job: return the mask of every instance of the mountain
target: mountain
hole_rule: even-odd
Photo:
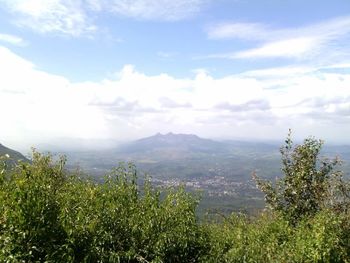
[[[198,157],[204,154],[214,154],[227,153],[228,149],[225,144],[208,139],[204,139],[192,134],[173,134],[175,133],[161,134],[159,133],[150,137],[140,139],[123,145],[117,149],[117,154],[132,155],[143,155],[148,154],[150,157],[158,159],[181,159],[185,158]]]
[[[78,166],[97,176],[104,174],[112,168],[117,166],[120,161],[130,161],[137,165],[140,171],[159,179],[169,179],[179,178],[182,180],[189,180],[201,178],[212,178],[216,176],[222,176],[229,179],[241,182],[245,182],[251,180],[251,175],[254,170],[259,174],[259,176],[272,179],[281,175],[281,157],[279,151],[280,145],[274,142],[234,141],[217,141],[201,138],[196,135],[190,134],[176,134],[172,133],[162,134],[159,133],[152,136],[144,138],[124,144],[112,150],[65,152],[68,158],[69,165],[73,167]],[[338,154],[344,162],[343,167],[346,175],[350,175],[350,146],[336,146],[328,147],[324,154],[331,157]]]
[[[2,156],[8,154],[13,161],[17,162],[19,160],[28,161],[28,159],[20,153],[16,151],[6,147],[1,144],[0,145],[0,156]]]
[[[217,141],[201,138],[196,135],[190,134],[176,134],[172,133],[162,134],[159,133],[152,136],[134,141],[120,146],[113,150],[76,152],[65,152],[68,158],[69,165],[73,167],[78,166],[96,175],[100,175],[105,173],[112,168],[117,166],[120,161],[130,161],[136,164],[140,171],[144,172],[156,178],[166,179],[179,178],[183,179],[190,178],[198,178],[219,176],[223,176],[242,181],[250,180],[252,172],[256,170],[268,177],[274,177],[280,173],[280,158],[277,145],[256,142],[232,141]]]

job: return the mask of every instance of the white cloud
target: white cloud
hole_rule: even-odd
[[[253,70],[244,72],[240,75],[247,77],[260,78],[278,78],[294,76],[294,77],[312,73],[316,71],[320,68],[315,67],[297,66],[286,66],[284,67],[269,68],[263,69]]]
[[[28,27],[40,33],[54,33],[65,34],[73,36],[88,35],[97,30],[97,28],[90,20],[86,11],[84,1],[80,0],[0,0],[9,11],[13,13],[15,17],[14,20],[16,24],[22,27]]]
[[[263,58],[300,58],[305,59],[311,56],[319,51],[318,47],[319,43],[317,39],[309,37],[300,37],[298,38],[291,38],[279,41],[271,42],[266,43],[259,47],[245,50],[241,51],[233,52],[218,54],[213,54],[206,56],[197,57],[197,59],[214,58],[239,59],[254,58],[254,59]]]
[[[21,38],[20,37],[8,34],[1,34],[0,32],[0,41],[2,41],[15,45],[21,46],[25,44],[25,41]]]
[[[108,12],[118,16],[130,17],[135,19],[148,20],[175,21],[191,17],[200,11],[209,0],[179,0],[175,1],[169,0],[114,0],[110,1],[98,0],[0,0],[0,5],[2,2],[4,8],[10,11],[14,16],[14,23],[22,27],[28,27],[37,32],[44,33],[55,33],[68,35],[76,37],[84,35],[91,36],[98,29],[94,21],[96,17]]]
[[[346,37],[349,37],[350,31],[350,16],[340,17],[317,23],[305,26],[290,28],[284,28],[274,29],[267,25],[256,23],[222,23],[211,26],[207,28],[208,39],[238,39],[258,43],[258,47],[252,49],[222,54],[216,54],[205,57],[209,58],[227,58],[231,59],[244,58],[260,58],[275,57],[300,58],[300,55],[320,55],[325,56],[325,54],[330,52],[333,56],[347,54],[348,50],[347,45],[342,45],[343,42],[347,42]],[[323,52],[327,48],[329,52]],[[326,57],[332,56],[327,54]]]
[[[242,23],[230,22],[214,24],[206,28],[206,31],[210,39],[230,39],[228,38],[236,39],[255,40],[276,41],[288,38],[293,38],[302,36],[327,38],[336,38],[340,36],[348,34],[350,31],[350,16],[345,16],[331,19],[321,22],[309,25],[290,28],[281,28],[275,29],[267,25],[259,23]]]
[[[73,90],[71,84],[68,80],[61,76],[53,75],[37,70],[33,64],[28,61],[23,59],[4,47],[0,47],[0,69],[1,75],[0,86],[0,102],[1,126],[0,137],[4,137],[15,138],[19,141],[27,136],[31,138],[37,137],[45,139],[60,135],[74,137],[86,137],[97,136],[99,132],[105,132],[103,120],[101,113],[86,106],[88,102],[88,97],[77,88]]]
[[[268,38],[271,34],[270,33],[270,29],[265,25],[257,23],[220,23],[208,27],[207,30],[208,37],[211,39],[219,39],[234,38],[248,40],[259,40]]]
[[[131,17],[139,19],[152,20],[157,20],[174,21],[184,19],[190,17],[199,12],[204,5],[208,0],[144,0],[114,0],[110,5],[112,12],[125,16]]]
[[[314,49],[317,44],[317,42],[315,39],[303,37],[304,38],[300,38],[290,39],[274,42],[266,44],[261,47],[253,49],[243,51],[232,54],[233,58],[253,58],[276,57],[297,58],[310,52]]]
[[[322,68],[296,68],[288,75],[285,68],[266,69],[262,72],[254,71],[219,78],[215,78],[205,71],[199,71],[191,78],[176,78],[167,74],[161,74],[150,76],[137,71],[130,65],[126,65],[117,75],[116,79],[107,79],[97,82],[87,82],[73,83],[64,77],[47,73],[38,69],[29,61],[22,58],[6,48],[0,46],[0,73],[0,115],[1,123],[0,136],[1,140],[16,141],[20,145],[24,139],[32,145],[40,141],[59,137],[78,138],[110,138],[127,139],[141,137],[158,132],[174,132],[195,133],[207,137],[231,136],[275,138],[283,137],[289,127],[293,128],[304,137],[310,134],[326,139],[337,139],[349,142],[348,135],[350,131],[349,120],[350,74],[342,72],[324,72]],[[334,131],[337,137],[331,136]]]

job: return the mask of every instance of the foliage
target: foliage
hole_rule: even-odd
[[[258,218],[251,219],[243,215],[233,215],[225,220],[222,224],[207,224],[210,235],[210,252],[202,258],[202,262],[221,262],[225,263],[242,262],[311,262],[349,262],[350,254],[350,248],[349,229],[348,225],[349,215],[344,215],[340,216],[329,210],[319,211],[311,220],[310,218],[301,220],[297,226],[293,226],[283,217],[276,214],[266,213],[261,214]]]
[[[0,202],[1,206],[0,229],[0,262],[152,262],[195,262],[203,251],[205,247],[202,241],[205,235],[198,223],[194,212],[198,201],[195,197],[187,193],[182,189],[169,191],[162,200],[159,191],[155,190],[146,182],[140,195],[135,167],[131,165],[122,165],[109,174],[104,183],[98,184],[72,175],[68,175],[64,169],[65,158],[61,158],[54,162],[52,156],[33,152],[33,164],[21,163],[14,169],[6,173],[1,171]]]
[[[335,170],[340,163],[338,157],[332,160],[322,159],[319,157],[323,142],[312,138],[305,139],[303,144],[294,146],[291,137],[291,133],[289,133],[284,145],[280,150],[282,157],[282,171],[285,176],[278,180],[275,185],[270,182],[261,180],[255,174],[254,177],[259,187],[265,195],[265,200],[270,207],[274,210],[280,212],[294,224],[305,216],[312,216],[324,208],[335,207],[346,209],[348,204],[347,197],[348,189],[343,181],[341,172]]]
[[[1,228],[0,261],[22,261],[29,262],[35,260],[41,261],[56,258],[56,252],[60,249],[61,241],[65,236],[64,230],[59,222],[60,208],[57,198],[57,194],[61,186],[64,182],[64,175],[63,168],[65,160],[62,158],[56,164],[52,165],[50,156],[42,156],[34,151],[33,158],[33,165],[21,161],[18,166],[8,173],[2,173],[0,192],[0,200],[2,213],[0,218]]]
[[[122,164],[107,175],[103,183],[99,183],[80,177],[80,173],[72,174],[65,170],[65,157],[58,158],[33,152],[32,162],[20,162],[14,167],[7,167],[8,157],[0,157],[0,262],[172,262],[224,262],[350,262],[350,212],[348,208],[348,183],[342,180],[341,174],[333,170],[340,161],[319,160],[322,143],[312,138],[305,140],[303,145],[294,147],[289,135],[285,147],[281,149],[284,177],[274,184],[257,179],[266,196],[267,202],[272,208],[254,217],[250,217],[244,214],[233,214],[221,221],[205,220],[200,223],[197,219],[195,213],[199,198],[181,188],[173,189],[162,192],[152,187],[148,180],[139,185],[135,166],[131,164]]]

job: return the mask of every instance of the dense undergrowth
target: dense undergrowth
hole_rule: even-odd
[[[7,169],[4,161],[0,170],[0,262],[350,262],[350,215],[348,209],[348,186],[336,169],[339,160],[319,160],[319,154],[322,143],[313,139],[306,139],[303,145],[293,146],[289,136],[285,147],[281,148],[283,177],[275,183],[266,182],[256,177],[258,185],[264,193],[268,207],[260,215],[253,217],[242,214],[233,214],[218,222],[211,220],[198,222],[195,212],[199,198],[181,188],[168,190],[165,194],[154,188],[147,181],[142,185],[138,185],[136,170],[133,165],[121,165],[106,176],[105,183],[96,183],[87,179],[80,179],[79,174],[69,173],[64,169],[65,159],[53,160],[51,156],[33,152],[32,163],[21,162],[15,167]]]

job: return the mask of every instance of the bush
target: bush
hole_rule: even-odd
[[[1,171],[0,201],[1,205],[0,250],[0,261],[9,262],[126,262],[195,262],[205,249],[205,233],[196,221],[195,210],[198,199],[181,189],[169,191],[162,200],[159,191],[153,189],[147,181],[143,186],[143,193],[140,194],[135,166],[131,165],[121,165],[110,174],[102,184],[98,184],[91,181],[67,174],[64,168],[65,159],[63,157],[54,163],[50,155],[42,155],[34,151],[32,163],[21,163],[14,169],[8,172]]]
[[[57,194],[64,183],[64,173],[63,168],[65,160],[62,158],[56,164],[52,165],[50,156],[42,156],[34,151],[33,158],[33,164],[22,162],[17,167],[10,171],[2,174],[0,200],[2,213],[1,220],[2,225],[1,230],[1,248],[0,257],[1,261],[6,260],[31,262],[32,261],[50,261],[57,257],[56,253],[60,248],[65,237],[65,233],[59,221],[60,207],[57,198]]]
[[[305,139],[303,144],[294,146],[291,137],[290,132],[286,140],[286,145],[280,149],[282,156],[282,171],[284,176],[274,183],[262,180],[255,175],[254,176],[258,186],[265,195],[265,200],[268,206],[274,210],[280,212],[294,225],[305,216],[313,216],[318,212],[325,208],[336,208],[343,210],[348,207],[348,186],[342,181],[342,172],[335,170],[340,163],[338,157],[332,160],[322,159],[319,156],[323,143],[322,141],[311,138]]]
[[[297,226],[292,226],[284,217],[269,213],[263,213],[258,218],[251,219],[246,216],[238,215],[233,215],[225,220],[222,224],[208,224],[210,235],[210,252],[202,258],[202,262],[222,262],[226,263],[241,262],[320,262],[348,262],[350,252],[349,247],[350,238],[344,236],[345,233],[349,234],[349,228],[344,226],[349,220],[349,216],[340,216],[331,211],[324,210],[317,213],[311,218],[301,220]]]

